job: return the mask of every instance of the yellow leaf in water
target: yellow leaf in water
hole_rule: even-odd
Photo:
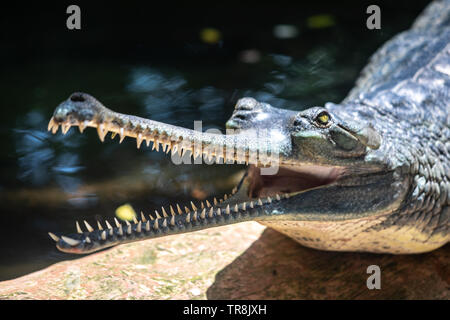
[[[212,28],[203,28],[200,33],[200,37],[202,41],[209,44],[213,44],[218,43],[221,39],[221,34],[219,30]]]
[[[335,20],[333,16],[328,14],[323,14],[319,15],[316,15],[308,17],[307,22],[307,24],[308,28],[315,29],[326,28],[335,25]]]
[[[122,220],[126,220],[130,221],[133,220],[134,217],[136,217],[136,214],[133,208],[130,204],[124,204],[116,209],[115,213],[118,218]]]

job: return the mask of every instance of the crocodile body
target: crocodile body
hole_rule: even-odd
[[[50,234],[61,251],[87,253],[117,244],[244,221],[254,220],[271,227],[307,246],[324,250],[399,253],[419,253],[435,249],[449,242],[450,189],[450,0],[433,2],[416,21],[411,29],[393,38],[374,54],[354,88],[341,104],[328,103],[323,107],[314,107],[298,112],[276,108],[250,98],[241,99],[226,126],[235,133],[225,135],[202,133],[112,111],[87,94],[75,93],[57,108],[48,127],[55,133],[61,124],[63,134],[73,126],[97,128],[101,141],[109,131],[121,136],[135,138],[139,148],[143,141],[152,143],[155,150],[161,145],[175,154],[203,156],[233,163],[242,160],[249,164],[249,169],[231,196],[183,209],[174,205],[157,213],[123,225],[117,221],[114,227],[109,224],[96,231],[87,223],[87,231],[82,231],[77,222],[78,233],[65,236]],[[262,174],[274,163],[278,169],[275,174]],[[278,155],[275,162],[260,154]]]
[[[391,170],[406,171],[408,176],[408,192],[400,208],[388,215],[372,216],[355,223],[351,222],[332,223],[322,222],[316,223],[316,228],[311,228],[311,224],[299,222],[295,225],[284,223],[280,224],[266,223],[279,231],[288,235],[306,245],[322,249],[350,249],[370,251],[408,251],[407,247],[416,246],[411,251],[427,251],[449,241],[450,196],[450,25],[449,1],[442,1],[429,7],[408,32],[400,34],[386,44],[374,54],[369,65],[364,69],[355,87],[340,105],[328,104],[327,109],[338,114],[344,119],[360,119],[372,123],[377,131],[382,134],[384,142],[377,152]],[[329,241],[314,243],[314,239],[323,238],[324,233]],[[401,228],[409,229],[404,234],[397,231]]]

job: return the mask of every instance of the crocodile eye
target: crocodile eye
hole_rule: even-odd
[[[323,126],[327,126],[330,122],[331,117],[330,116],[327,111],[322,111],[316,116],[315,120],[319,125]]]

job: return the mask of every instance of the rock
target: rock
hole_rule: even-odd
[[[275,231],[253,222],[243,223],[186,234],[127,244],[74,260],[57,263],[43,270],[12,280],[0,282],[0,299],[239,299],[449,299],[450,275],[448,268],[450,245],[427,254],[398,256],[362,253],[348,253],[326,252],[306,248]],[[374,264],[381,267],[381,290],[368,290],[366,280],[371,275],[366,273],[367,267]]]
[[[217,274],[215,281],[207,292],[208,299],[450,299],[450,271],[448,267],[450,259],[450,245],[428,253],[417,255],[399,255],[319,251],[301,246],[289,238],[269,228],[245,252]],[[381,290],[369,290],[366,283],[369,275],[366,268],[371,265],[379,265],[381,272]]]

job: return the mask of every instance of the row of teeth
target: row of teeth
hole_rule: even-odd
[[[141,132],[136,133],[132,130],[125,129],[124,127],[119,127],[113,124],[107,125],[88,120],[81,122],[71,119],[61,123],[56,122],[53,117],[49,120],[48,130],[55,134],[58,130],[60,125],[64,136],[72,126],[78,126],[80,132],[83,133],[86,127],[91,127],[96,128],[100,140],[104,142],[106,136],[110,131],[112,140],[118,135],[120,136],[119,144],[127,137],[135,138],[138,150],[141,146],[144,139],[148,148],[153,141],[152,150],[159,151],[160,145],[161,144],[163,152],[175,154],[183,158],[186,153],[195,159],[200,156],[203,156],[211,162],[214,158],[218,164],[222,159],[227,163],[244,163],[248,166],[249,162],[258,164],[262,166],[266,166],[279,159],[273,159],[270,155],[264,154],[259,154],[256,156],[251,156],[248,151],[231,150],[216,155],[216,150],[210,150],[208,146],[198,145],[193,145],[191,142],[182,140],[181,137],[170,137],[165,134],[159,135],[157,130],[152,131],[147,128]]]
[[[151,230],[151,226],[150,221],[153,221],[153,228],[156,232],[160,227],[165,228],[169,226],[175,227],[175,217],[185,214],[184,222],[187,224],[208,218],[219,217],[223,215],[228,216],[233,213],[238,213],[240,210],[245,212],[250,208],[252,209],[265,204],[269,204],[275,201],[281,201],[280,195],[276,194],[274,200],[270,197],[241,203],[240,205],[236,204],[232,207],[229,204],[224,208],[215,207],[220,203],[228,199],[227,195],[222,199],[218,201],[215,197],[213,207],[207,199],[205,205],[202,201],[199,210],[192,201],[191,203],[192,211],[188,207],[184,207],[184,212],[176,203],[177,214],[172,206],[169,206],[170,216],[162,206],[162,215],[155,209],[155,217],[149,214],[149,220],[141,211],[141,219],[139,222],[134,216],[132,224],[125,220],[126,225],[124,229],[122,225],[115,217],[114,220],[117,230],[118,236],[131,235],[133,231],[140,233],[144,230],[148,232]],[[98,229],[98,241],[106,241],[108,236],[114,236],[114,227],[106,220],[107,231],[103,228],[99,221],[97,221]],[[65,236],[59,237],[49,231],[49,236],[57,243],[60,239],[72,246],[78,246],[82,241]],[[93,236],[92,232],[97,231],[86,221],[84,221],[87,231]],[[76,225],[77,233],[84,234],[77,220]],[[88,245],[92,242],[91,238],[86,235],[84,240]],[[283,198],[289,198],[289,194],[283,194]]]

